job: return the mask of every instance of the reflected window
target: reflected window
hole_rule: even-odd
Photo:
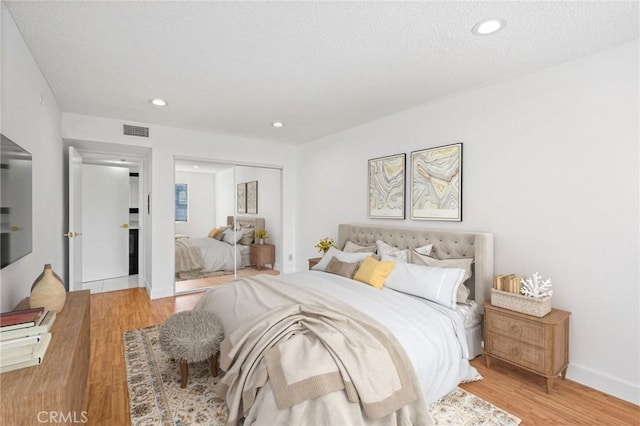
[[[188,222],[188,184],[175,184],[175,222]]]

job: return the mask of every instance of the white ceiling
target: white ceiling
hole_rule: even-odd
[[[407,109],[439,97],[504,80],[638,38],[638,2],[591,1],[393,2],[250,2],[80,1],[58,2],[6,1],[18,26],[56,96],[63,111],[295,143],[304,142]],[[472,25],[490,16],[506,19],[507,27],[492,36],[472,36]],[[169,106],[162,108],[151,106],[147,100],[156,97],[167,99]],[[277,120],[286,124],[278,130],[270,125]]]

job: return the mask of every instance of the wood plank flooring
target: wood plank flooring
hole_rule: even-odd
[[[227,275],[212,276],[212,277],[189,280],[187,280],[176,282],[176,293],[188,292],[191,291],[210,287],[236,279],[232,273]],[[264,268],[260,270],[253,266],[241,269],[237,271],[237,279],[244,278],[260,274],[278,275],[280,271]]]
[[[110,426],[129,425],[130,421],[122,339],[124,331],[159,324],[175,312],[191,309],[203,293],[195,293],[150,301],[144,288],[131,289],[91,295],[91,358],[88,385],[88,424]],[[484,368],[484,359],[480,357],[471,362],[484,377],[483,381],[460,385],[465,389],[521,418],[523,425],[640,425],[640,407],[634,405],[571,381],[556,380],[552,394],[546,395],[544,384],[544,379],[498,361],[492,362],[491,369]]]

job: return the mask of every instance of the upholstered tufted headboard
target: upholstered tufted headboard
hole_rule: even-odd
[[[483,311],[483,302],[490,299],[493,277],[493,234],[483,233],[461,232],[390,226],[383,226],[367,224],[339,224],[338,248],[342,249],[348,240],[360,245],[374,245],[377,240],[381,240],[388,244],[402,249],[419,247],[428,244],[433,244],[432,255],[438,259],[459,258],[474,258],[473,275],[467,283],[472,297]]]
[[[252,227],[258,230],[262,230],[266,229],[265,226],[265,220],[263,217],[249,216],[227,216],[227,225],[232,225],[235,223],[245,227]]]

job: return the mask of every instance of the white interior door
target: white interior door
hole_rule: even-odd
[[[82,164],[83,160],[81,154],[73,147],[69,147],[69,204],[68,208],[69,214],[68,232],[64,235],[69,238],[69,263],[68,267],[69,275],[69,290],[73,291],[82,289],[82,192]]]
[[[128,257],[129,231],[128,227],[129,213],[129,169],[117,167],[83,164],[82,169],[82,227],[83,231],[82,282],[88,282],[128,276]]]

